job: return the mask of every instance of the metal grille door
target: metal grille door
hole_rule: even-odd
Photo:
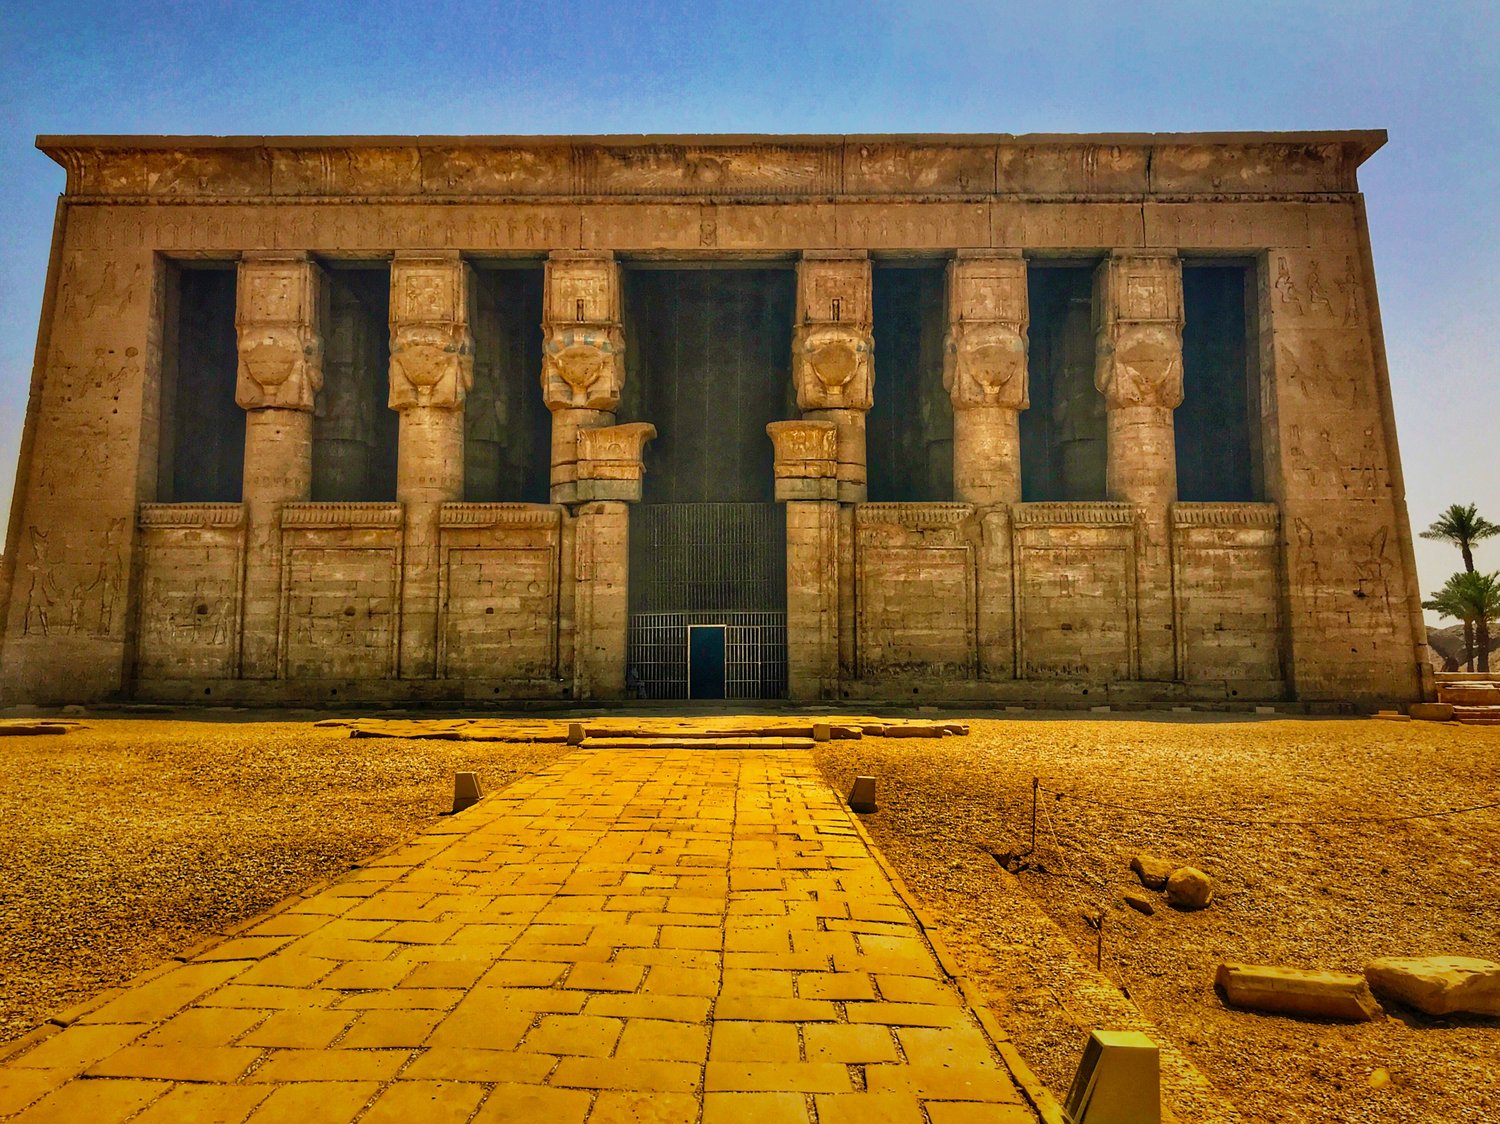
[[[786,694],[785,515],[780,505],[750,503],[634,504],[631,514],[630,621],[627,684],[641,698],[684,699],[688,697],[688,628],[693,625],[726,626],[725,698],[734,699],[781,698]]]

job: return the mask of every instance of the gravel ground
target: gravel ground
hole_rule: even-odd
[[[564,754],[566,746],[349,738],[347,730],[314,728],[310,723],[92,719],[66,736],[0,737],[0,1041],[15,1038],[63,1008],[151,967],[218,929],[252,916],[292,893],[412,834],[451,806],[455,770],[477,769],[488,793]]]
[[[1165,1042],[1164,1077],[1175,1112],[1189,1120],[1491,1123],[1500,1119],[1500,1019],[1435,1020],[1393,1005],[1373,1022],[1354,1026],[1230,1010],[1213,991],[1213,970],[1226,958],[1355,972],[1375,956],[1453,954],[1500,960],[1500,811],[1379,824],[1240,826],[1227,820],[1317,821],[1397,815],[1500,801],[1500,729],[1344,720],[1175,719],[974,721],[970,737],[932,741],[875,739],[821,744],[815,752],[826,777],[842,793],[858,772],[878,777],[881,811],[863,817],[874,837],[933,913],[1032,1064],[1059,1095],[1065,1093],[1091,1025],[1156,1027]],[[1179,913],[1158,902],[1151,917],[1124,907],[1122,891],[1139,887],[1127,865],[1137,851],[1148,851],[1205,869],[1216,880],[1217,899],[1202,913]],[[1012,877],[986,852],[1029,843],[1032,776],[1068,797],[1043,794],[1035,868]],[[1103,912],[1102,975],[1093,970],[1100,934],[1087,921]],[[1142,809],[1133,811],[1086,803],[1077,796]]]

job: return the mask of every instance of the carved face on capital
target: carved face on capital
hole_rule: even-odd
[[[392,334],[390,405],[395,408],[413,405],[428,405],[452,408],[461,405],[467,392],[473,386],[473,361],[471,340],[465,332],[444,325],[404,325]]]
[[[837,408],[869,409],[871,393],[871,361],[873,343],[868,332],[851,326],[822,324],[802,329],[794,346],[794,375],[796,379],[799,406],[804,409]]]
[[[239,358],[236,397],[243,408],[274,407],[300,409],[312,409],[316,392],[322,388],[321,339],[309,329],[286,325],[242,328],[238,343]]]
[[[1119,329],[1111,345],[1101,349],[1095,385],[1113,406],[1144,405],[1174,408],[1182,402],[1183,385],[1180,330],[1168,323],[1124,324]]]
[[[553,331],[544,342],[543,370],[542,377],[545,400],[550,409],[580,408],[612,410],[617,406],[623,382],[623,340],[616,329],[596,329],[578,330],[567,328]]]
[[[944,384],[957,408],[991,405],[1022,409],[1029,407],[1027,379],[1027,342],[1024,333],[1014,325],[1000,322],[955,325],[948,335],[945,346]]]

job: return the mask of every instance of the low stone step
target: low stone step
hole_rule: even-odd
[[[1236,1007],[1290,1014],[1354,1021],[1368,1021],[1381,1011],[1363,975],[1234,962],[1226,962],[1217,969],[1216,982],[1227,1002]]]
[[[648,735],[649,736],[610,738],[586,737],[578,748],[585,749],[681,749],[698,750],[731,749],[786,750],[811,749],[815,743],[811,737],[721,737],[715,738]]]

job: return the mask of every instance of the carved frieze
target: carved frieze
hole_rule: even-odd
[[[445,255],[397,255],[392,265],[390,319],[390,408],[399,410],[419,406],[459,409],[473,384],[473,342],[468,316],[469,268],[456,253]]]
[[[320,270],[304,253],[283,255],[247,256],[239,264],[236,317],[239,357],[235,400],[245,410],[271,407],[311,411],[323,382],[323,346],[319,328],[322,288]]]
[[[542,385],[546,404],[550,410],[587,409],[611,412],[617,407],[624,380],[624,340],[620,320],[618,268],[611,254],[557,253],[548,260],[545,279]]]
[[[1111,407],[1146,406],[1176,408],[1183,398],[1182,347],[1183,305],[1180,262],[1174,253],[1115,253],[1100,265],[1095,278],[1096,342],[1095,384]]]
[[[949,328],[945,341],[943,381],[956,409],[998,406],[1018,410],[1029,407],[1027,368],[1028,311],[1026,265],[1019,254],[1005,256],[956,258],[948,267]]]

